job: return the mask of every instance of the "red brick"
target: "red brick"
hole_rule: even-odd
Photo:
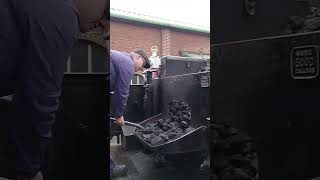
[[[141,48],[145,50],[148,56],[151,56],[151,46],[158,46],[158,55],[162,56],[170,54],[171,55],[179,55],[179,50],[194,51],[199,52],[200,48],[205,52],[210,52],[210,35],[203,35],[198,33],[186,32],[158,27],[152,27],[145,25],[140,25],[135,24],[116,21],[110,21],[110,45],[111,49],[128,52],[131,52],[137,49]]]

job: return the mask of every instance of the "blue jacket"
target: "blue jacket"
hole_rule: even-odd
[[[135,72],[134,68],[134,64],[132,59],[128,53],[116,51],[114,50],[110,50],[110,87],[111,91],[114,91],[114,94],[111,99],[112,101],[113,113],[111,114],[115,117],[119,117],[124,115],[124,111],[125,109],[126,103],[129,93],[130,83],[133,77]]]
[[[79,35],[79,24],[78,17],[74,0],[34,0],[30,1],[22,0],[0,0],[0,97],[5,95],[14,94],[10,113],[8,119],[8,132],[10,132],[10,144],[12,145],[14,158],[12,162],[15,166],[14,169],[18,174],[22,173],[32,176],[41,169],[41,165],[52,136],[52,128],[55,121],[55,116],[59,106],[59,99],[62,89],[62,85],[65,63],[70,55]],[[0,121],[5,120],[1,116]]]

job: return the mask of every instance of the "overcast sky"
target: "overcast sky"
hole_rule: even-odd
[[[202,26],[209,28],[210,26],[210,0],[194,0],[190,1],[182,0],[110,0],[110,4],[111,8],[129,11],[147,15],[168,19],[183,22],[197,25]]]

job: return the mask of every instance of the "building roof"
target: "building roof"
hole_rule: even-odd
[[[208,59],[206,60],[210,59],[210,53],[203,52],[201,53],[202,52],[187,51],[181,51],[179,52],[180,56],[187,57],[189,57],[201,59]]]
[[[208,34],[210,34],[210,29],[211,28],[202,26],[191,24],[175,21],[157,17],[145,15],[133,12],[126,11],[113,8],[110,8],[110,18],[113,19],[122,19],[137,22],[167,27],[172,28],[197,32]]]

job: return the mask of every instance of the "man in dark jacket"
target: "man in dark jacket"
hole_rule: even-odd
[[[12,101],[12,110],[9,116],[9,121],[10,141],[13,145],[14,159],[15,168],[18,180],[42,180],[43,178],[40,170],[46,148],[51,138],[51,129],[55,119],[55,113],[58,108],[58,99],[61,93],[61,88],[65,64],[78,37],[80,31],[85,32],[96,25],[101,19],[107,7],[107,0],[0,0],[0,97],[5,95],[14,94]]]
[[[111,99],[111,103],[113,108],[112,116],[116,118],[116,123],[119,125],[124,125],[124,117],[123,117],[127,99],[129,94],[130,83],[133,77],[135,72],[142,70],[145,68],[150,68],[149,60],[146,54],[143,50],[139,50],[129,53],[122,52],[111,50],[110,53],[110,90],[115,92]],[[110,156],[110,170],[111,176],[120,176],[126,173],[126,165],[115,165],[115,164]]]

